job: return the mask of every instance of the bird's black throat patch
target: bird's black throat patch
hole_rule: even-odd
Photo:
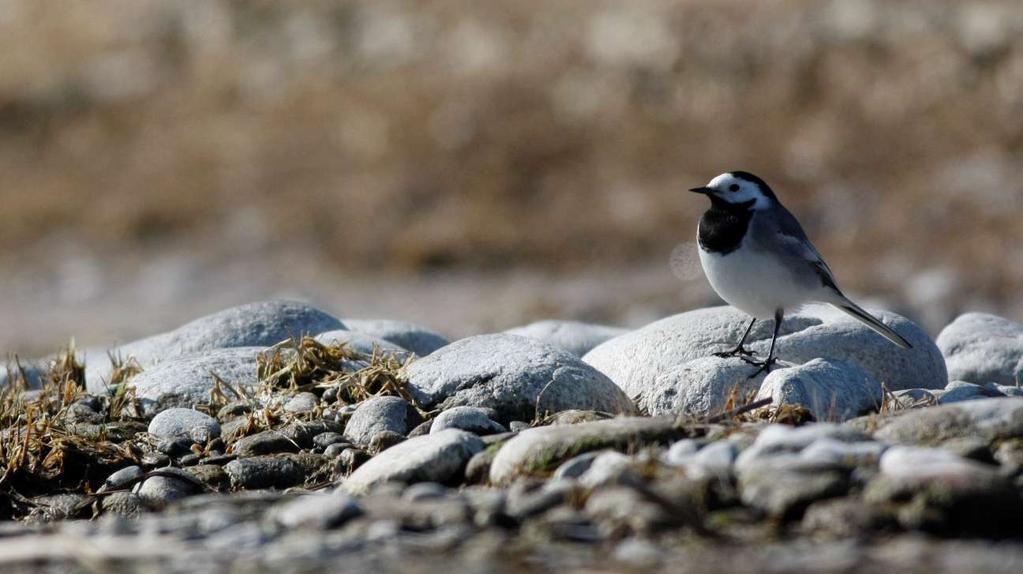
[[[736,250],[740,245],[748,229],[753,213],[754,200],[737,204],[731,204],[711,196],[712,207],[701,217],[698,229],[698,239],[700,247],[709,252],[721,255],[726,255]]]

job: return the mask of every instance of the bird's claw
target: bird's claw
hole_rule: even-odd
[[[771,368],[777,363],[777,359],[773,358],[760,362],[744,358],[749,365],[758,367],[759,368],[746,378],[750,379],[754,379],[762,373],[769,373]]]
[[[737,356],[745,360],[756,355],[757,353],[740,346],[731,350],[713,353],[716,356],[720,358],[728,358]]]

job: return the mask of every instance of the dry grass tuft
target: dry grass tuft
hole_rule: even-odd
[[[120,433],[109,432],[108,424],[123,422],[124,406],[133,394],[126,391],[110,400],[99,423],[76,422],[68,410],[75,402],[85,397],[84,365],[77,361],[73,343],[53,361],[40,390],[28,393],[25,377],[15,379],[14,383],[0,390],[0,490],[15,500],[23,493],[71,491],[90,491],[113,470],[138,461],[141,451]],[[0,507],[0,516],[9,510]],[[134,428],[130,423],[126,429]]]
[[[401,370],[407,362],[402,362],[393,353],[385,353],[376,348],[370,356],[358,353],[346,345],[330,345],[324,344],[311,337],[304,337],[297,341],[289,339],[269,349],[258,357],[258,375],[262,383],[274,390],[284,389],[293,392],[309,391],[321,394],[329,388],[336,388],[337,401],[344,404],[354,404],[375,396],[386,395],[398,396],[414,404],[414,400],[407,389],[407,383],[401,375]]]
[[[376,396],[398,396],[410,402],[425,419],[434,414],[419,405],[408,390],[402,371],[408,361],[375,348],[371,355],[359,353],[347,345],[330,345],[322,343],[311,337],[288,339],[268,349],[257,357],[257,374],[261,385],[252,393],[217,378],[206,410],[212,414],[229,403],[240,400],[247,402],[253,409],[245,415],[247,422],[226,440],[230,444],[240,438],[265,430],[276,429],[293,422],[322,420],[327,409],[338,406],[355,404]],[[302,392],[311,392],[320,398],[315,410],[301,413],[288,413],[283,407],[286,397]]]

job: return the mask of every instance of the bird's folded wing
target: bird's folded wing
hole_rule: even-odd
[[[805,233],[798,221],[787,209],[780,205],[772,209],[768,217],[758,217],[756,232],[759,240],[766,243],[765,247],[773,251],[791,266],[807,268],[816,275],[822,285],[840,292],[832,271]]]

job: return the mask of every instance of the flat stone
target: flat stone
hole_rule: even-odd
[[[420,482],[430,482],[445,483],[461,477],[465,466],[472,456],[484,449],[484,443],[473,434],[454,429],[449,429],[438,433],[412,438],[380,453],[356,469],[340,486],[343,491],[352,494],[366,493],[372,486],[386,482],[399,482],[409,484]]]
[[[440,432],[448,428],[455,428],[479,435],[489,435],[507,432],[507,428],[491,419],[489,410],[476,407],[459,406],[444,411],[434,419],[430,432],[435,433]]]
[[[807,408],[817,421],[844,421],[863,413],[879,409],[883,400],[883,391],[880,383],[853,364],[837,360],[815,359],[799,366],[776,370],[766,377],[754,400],[771,398],[774,406],[797,405]]]
[[[237,306],[200,318],[171,331],[123,345],[112,350],[111,354],[123,359],[134,358],[145,370],[158,363],[176,357],[200,355],[212,350],[229,348],[268,347],[290,338],[316,334],[326,331],[346,328],[340,320],[320,310],[300,302],[281,300],[272,300]],[[109,379],[112,367],[109,360],[93,360],[86,364],[88,389],[92,392],[106,392],[105,381]]]
[[[349,330],[372,336],[390,342],[419,356],[424,357],[445,346],[450,342],[447,338],[437,332],[422,326],[403,321],[384,319],[355,319],[347,318],[343,321]]]
[[[527,429],[521,432],[502,446],[490,467],[490,481],[495,484],[506,484],[518,476],[550,472],[567,460],[585,452],[607,449],[623,449],[631,445],[640,445],[673,441],[684,437],[687,433],[674,417],[636,417],[613,419],[569,425],[550,426]]]
[[[404,436],[422,420],[417,411],[406,400],[392,396],[381,396],[368,399],[360,404],[345,426],[344,437],[348,440],[359,445],[368,445],[373,436],[382,431],[390,431]]]
[[[532,323],[527,325],[506,330],[505,333],[534,339],[564,350],[577,356],[581,357],[598,345],[617,336],[627,333],[627,329],[596,324],[561,320],[545,320]]]
[[[418,403],[427,408],[447,409],[457,406],[475,406],[495,409],[501,423],[513,420],[532,420],[537,413],[556,412],[571,409],[597,410],[612,413],[631,413],[634,409],[632,403],[612,381],[570,353],[527,338],[504,334],[471,337],[457,341],[426,357],[413,362],[406,368],[410,391]]]
[[[951,380],[958,380],[981,384],[992,382],[1001,385],[1013,386],[1023,378],[1023,324],[993,315],[982,313],[967,313],[957,318],[942,330],[937,339],[937,344],[945,358]]]
[[[265,349],[253,347],[210,350],[199,354],[174,357],[146,369],[131,379],[144,412],[150,413],[171,407],[190,407],[210,402],[210,393],[215,386],[215,376],[241,389],[252,390],[258,385],[257,370],[257,356]]]
[[[157,414],[151,421],[148,427],[148,432],[155,437],[161,438],[188,437],[196,443],[204,444],[213,438],[219,437],[221,430],[219,422],[211,416],[193,409],[183,408],[169,408]]]
[[[939,406],[901,411],[889,416],[872,417],[849,422],[865,430],[871,430],[877,439],[897,444],[916,445],[938,445],[948,440],[969,437],[975,437],[990,442],[1023,436],[1023,398],[1019,397],[982,399]]]

